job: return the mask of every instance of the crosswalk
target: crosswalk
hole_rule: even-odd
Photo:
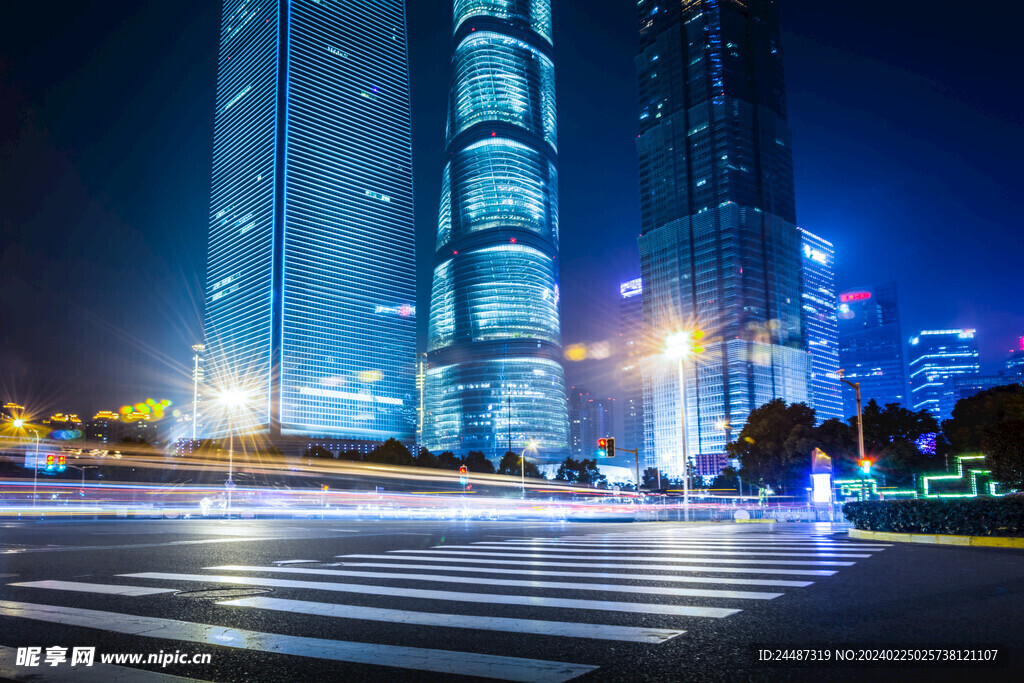
[[[566,681],[598,669],[602,661],[563,661],[552,653],[594,651],[551,648],[549,639],[623,642],[654,648],[747,610],[762,609],[793,591],[801,591],[883,551],[887,545],[833,539],[829,529],[795,525],[783,531],[742,530],[734,525],[668,525],[610,532],[528,538],[521,537],[319,557],[283,558],[260,564],[214,564],[181,572],[155,566],[152,571],[115,573],[89,581],[52,579],[6,582],[0,595],[0,617],[84,628],[141,639],[161,639],[193,644],[343,663],[517,681]],[[275,615],[289,626],[276,633],[166,617],[167,601],[215,588],[212,614],[223,623],[265,623],[237,618],[244,614]],[[335,633],[374,635],[366,640],[294,634],[312,619],[337,626]],[[73,593],[91,597],[87,607],[65,605],[61,597]],[[513,656],[495,639],[499,633],[519,637]],[[104,600],[116,599],[120,611],[106,610]]]

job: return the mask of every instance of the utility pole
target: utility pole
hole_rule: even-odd
[[[858,428],[858,466],[866,459],[865,453],[863,431],[863,423],[860,382],[854,383],[844,379],[844,370],[840,369],[838,373],[840,381],[854,388],[856,397],[857,420]],[[862,474],[862,500],[866,500],[865,491],[865,483]]]

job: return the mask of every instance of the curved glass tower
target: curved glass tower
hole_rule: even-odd
[[[480,450],[495,458],[509,449],[520,450],[533,440],[542,459],[563,459],[568,452],[568,419],[561,354],[557,257],[558,240],[555,89],[549,0],[455,0],[453,71],[447,134],[447,163],[443,176],[429,326],[428,359],[424,395],[424,445],[435,452]]]

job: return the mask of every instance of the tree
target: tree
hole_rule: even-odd
[[[928,410],[911,411],[895,403],[887,404],[883,410],[873,398],[863,409],[865,454],[875,461],[873,468],[884,477],[886,484],[907,486],[913,483],[914,475],[935,471],[936,464],[932,455],[921,451],[914,442],[924,434],[939,432],[938,423]],[[855,416],[849,420],[855,434],[857,420]]]
[[[481,451],[469,451],[463,460],[463,462],[469,471],[478,473],[493,474],[495,471],[493,464],[489,461]]]
[[[314,445],[307,449],[303,455],[303,457],[310,458],[334,458],[334,454],[322,446],[318,445]]]
[[[521,461],[521,455],[508,450],[503,456],[499,464],[497,471],[498,474],[521,476],[524,466],[525,468],[525,476],[533,478],[544,478],[536,464],[527,459],[525,461],[525,465]]]
[[[838,418],[830,418],[817,427],[815,431],[818,447],[832,459],[833,474],[837,477],[853,476],[857,474],[858,447],[856,429]]]
[[[986,433],[996,425],[1004,422],[1024,419],[1024,385],[1016,384],[991,388],[957,402],[953,410],[951,419],[943,422],[943,432],[949,442],[952,454],[961,454],[983,452],[983,442]]]
[[[663,487],[668,481],[664,474],[659,474],[658,468],[654,467],[643,469],[642,478],[642,486],[649,490],[656,490],[659,486],[659,482]]]
[[[986,456],[986,462],[991,471],[992,478],[1011,489],[1024,489],[1024,420],[1007,420],[996,424],[984,432],[982,439],[982,449]]]
[[[599,470],[596,459],[589,460],[585,459],[577,461],[568,456],[561,464],[555,478],[557,480],[566,481],[570,483],[588,486],[607,487],[607,479]]]
[[[385,464],[400,466],[411,466],[415,464],[413,457],[405,446],[394,438],[389,438],[387,441],[373,449],[365,458],[366,462]]]
[[[450,451],[444,451],[437,456],[435,467],[439,468],[441,469],[456,470],[461,466],[461,461]]]
[[[719,489],[734,490],[738,491],[737,471],[731,467],[726,467],[717,475],[714,478],[708,487],[710,489]]]
[[[815,411],[803,403],[787,404],[781,399],[776,399],[751,411],[746,423],[735,441],[726,445],[728,456],[741,460],[740,476],[746,481],[758,482],[781,489],[800,490],[806,486],[811,454],[815,445],[814,435]]]
[[[362,461],[363,457],[359,451],[355,449],[349,449],[339,453],[339,459],[348,461],[357,462]]]
[[[415,464],[419,467],[429,467],[433,468],[437,466],[437,458],[427,449],[421,446],[415,460]]]

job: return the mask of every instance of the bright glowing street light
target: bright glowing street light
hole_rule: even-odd
[[[684,520],[689,522],[689,480],[690,470],[687,446],[687,436],[685,423],[686,417],[686,397],[684,360],[704,352],[704,347],[698,343],[704,336],[704,332],[700,330],[682,331],[669,335],[666,339],[665,356],[678,360],[678,366],[680,393],[680,417],[681,445],[683,465],[684,499]]]

